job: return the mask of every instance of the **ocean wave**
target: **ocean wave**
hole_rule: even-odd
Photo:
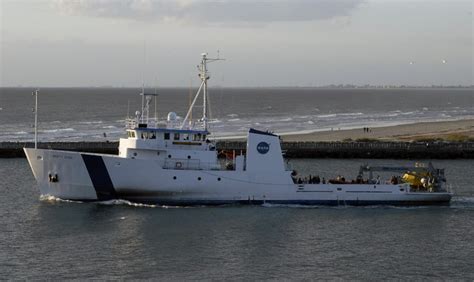
[[[342,116],[358,116],[363,115],[365,114],[361,112],[357,112],[355,113],[343,113],[337,114],[335,115]]]
[[[178,206],[162,205],[148,204],[133,202],[127,200],[121,199],[112,199],[114,200],[101,201],[97,202],[98,204],[103,205],[122,205],[134,207],[147,208],[156,208],[169,209],[186,208],[201,207],[199,206]]]
[[[322,118],[335,117],[338,115],[336,114],[326,114],[324,115],[318,115],[315,117]]]
[[[63,128],[61,129],[50,129],[44,130],[41,132],[48,133],[65,132],[71,132],[76,130],[73,128]]]
[[[343,117],[355,117],[364,115],[365,114],[361,112],[358,112],[354,113],[341,113],[329,114],[317,115],[314,117],[319,118],[326,118]]]
[[[218,119],[211,119],[213,120],[209,120],[208,123],[212,124],[213,123],[221,123],[222,121]]]
[[[40,195],[40,201],[49,202],[57,202],[74,203],[82,203],[81,201],[77,201],[71,200],[63,199],[47,194],[45,195]]]
[[[160,206],[148,204],[137,203],[131,202],[127,200],[117,199],[112,199],[114,200],[101,201],[97,202],[98,204],[103,205],[123,205],[137,207],[144,207],[151,208],[162,207]]]
[[[228,122],[234,122],[239,121],[242,119],[236,118],[232,118],[234,119],[229,119]]]
[[[267,208],[297,208],[312,209],[321,208],[326,206],[316,205],[310,205],[292,204],[276,204],[268,203],[264,203],[260,206]]]
[[[279,204],[265,203],[260,206],[267,208],[287,208],[310,209],[394,209],[413,210],[426,209],[433,208],[433,206],[427,206],[423,205],[417,206],[405,206],[383,205],[384,204],[376,205],[369,205],[361,206],[349,205],[345,205],[343,201],[341,201],[340,205],[314,205],[292,204]],[[438,207],[444,207],[443,205]]]
[[[82,121],[78,123],[82,124],[101,124],[104,122],[102,121]]]
[[[451,201],[450,208],[459,209],[474,209],[474,197],[470,196],[454,196]]]

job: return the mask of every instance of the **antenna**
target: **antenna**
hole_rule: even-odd
[[[190,77],[190,81],[189,94],[189,107],[191,107],[192,101],[192,77]],[[192,121],[192,107],[191,109],[190,115],[189,118],[191,124]]]
[[[31,93],[33,94],[31,95],[35,96],[35,107],[34,111],[35,115],[34,134],[34,148],[37,149],[37,145],[38,135],[37,137],[38,129],[38,99],[39,89],[37,89]]]
[[[158,95],[157,91],[158,79],[157,77],[157,84],[155,86],[155,90],[154,97],[155,95],[154,104],[154,113],[155,127],[156,127],[158,123],[157,110],[157,99]]]
[[[130,113],[129,115],[130,107],[130,100],[127,100],[127,118],[130,118]]]
[[[146,56],[146,41],[144,37],[143,46],[143,56],[142,75],[142,93],[141,91],[142,99],[142,114],[140,118],[140,122],[143,123],[144,121],[143,110],[145,106],[145,74]]]

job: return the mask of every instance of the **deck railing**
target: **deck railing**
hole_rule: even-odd
[[[171,159],[165,159],[163,167],[165,169],[191,170],[224,170],[225,168],[222,164],[213,162],[203,162],[199,160],[195,159],[181,159],[173,158]]]

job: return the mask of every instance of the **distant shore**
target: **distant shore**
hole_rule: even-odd
[[[286,142],[310,142],[333,141],[368,141],[372,140],[389,141],[416,141],[433,139],[440,139],[450,141],[462,141],[466,139],[474,140],[474,119],[467,120],[428,122],[423,122],[410,124],[369,128],[368,132],[361,128],[356,129],[324,131],[304,134],[294,134],[282,135],[282,140]]]

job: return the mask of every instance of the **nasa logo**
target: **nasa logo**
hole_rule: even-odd
[[[264,142],[259,142],[261,143],[258,143],[257,147],[257,151],[261,154],[266,154],[270,149],[270,145],[268,143]]]

